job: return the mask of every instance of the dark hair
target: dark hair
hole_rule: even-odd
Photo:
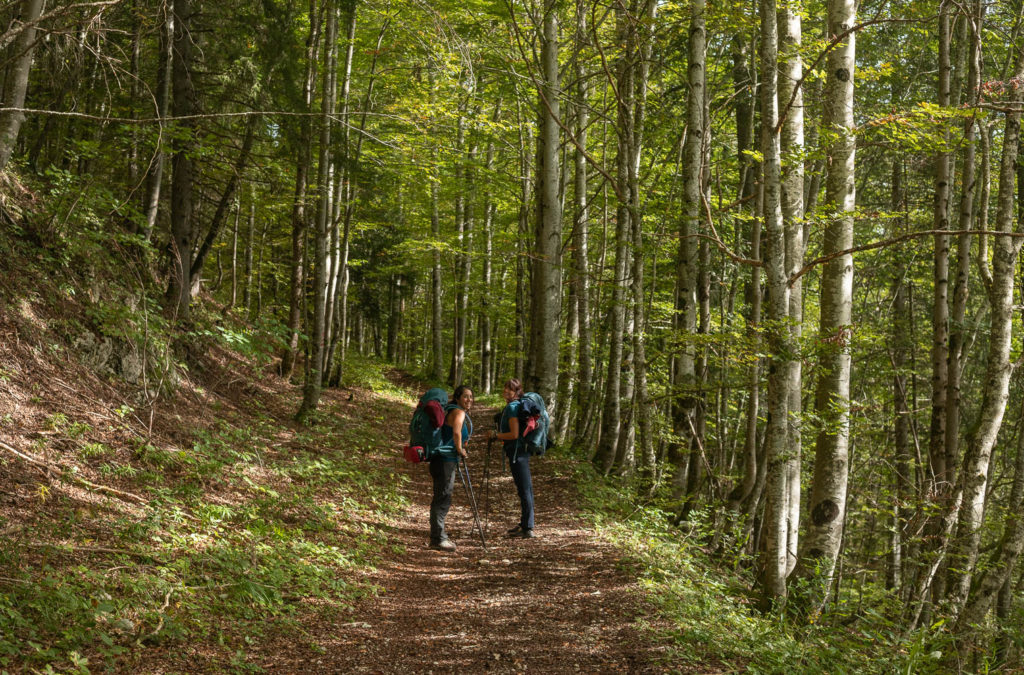
[[[468,390],[470,390],[469,386],[462,384],[455,388],[452,399],[453,403],[458,403],[459,400],[464,393]]]
[[[517,378],[511,378],[506,381],[504,387],[509,389],[513,391],[516,398],[522,397],[523,393],[522,383]]]

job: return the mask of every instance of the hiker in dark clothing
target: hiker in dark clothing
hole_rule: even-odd
[[[452,403],[447,406],[444,423],[441,429],[441,451],[430,460],[429,469],[433,482],[433,497],[430,509],[430,548],[438,550],[454,551],[457,547],[449,538],[445,530],[445,520],[451,505],[458,462],[467,458],[465,446],[472,431],[472,424],[467,412],[472,406],[474,400],[472,391],[464,384],[456,388],[452,398]]]
[[[520,403],[523,392],[521,382],[513,377],[505,383],[502,394],[507,404],[501,414],[497,431],[492,432],[492,438],[503,441],[503,449],[508,461],[521,504],[521,516],[519,524],[507,531],[510,537],[521,538],[534,538],[534,500],[529,462],[529,453],[522,447],[518,415]]]

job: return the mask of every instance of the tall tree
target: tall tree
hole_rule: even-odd
[[[788,521],[789,477],[787,452],[789,431],[788,414],[790,377],[787,371],[787,320],[790,292],[786,270],[786,247],[781,198],[781,145],[778,124],[778,18],[775,0],[760,0],[761,44],[760,48],[763,196],[765,243],[765,265],[767,288],[767,318],[772,323],[768,333],[770,356],[767,401],[767,479],[762,541],[763,553],[761,584],[761,605],[767,609],[785,603],[787,595],[788,555]]]
[[[188,320],[190,316],[193,221],[193,192],[194,170],[192,154],[195,144],[195,121],[193,115],[197,104],[193,72],[193,41],[192,28],[193,10],[191,0],[174,0],[174,45],[172,71],[173,93],[173,113],[178,120],[173,142],[171,213],[170,282],[167,295],[169,311],[180,320]]]
[[[560,98],[558,30],[558,0],[544,0],[541,21],[539,28],[540,59],[538,115],[539,131],[537,143],[536,222],[531,275],[531,311],[530,344],[525,385],[543,396],[552,414],[561,414],[560,402],[556,400],[561,328],[561,256],[562,242],[559,153],[560,147]]]
[[[323,10],[326,20],[323,55],[325,64],[322,73],[322,92],[319,140],[318,186],[314,260],[313,301],[313,320],[310,330],[309,360],[307,364],[302,403],[296,417],[300,420],[306,419],[318,406],[323,384],[324,364],[326,352],[326,332],[328,269],[328,248],[330,217],[332,211],[331,150],[332,119],[335,111],[335,91],[332,85],[336,80],[337,56],[337,6],[334,0],[324,0]]]
[[[1018,85],[1013,103],[1006,115],[996,212],[995,230],[1001,234],[994,235],[991,268],[987,259],[978,260],[990,307],[990,326],[984,384],[976,427],[971,436],[964,459],[961,483],[963,498],[950,565],[963,580],[950,589],[956,609],[960,609],[966,603],[970,585],[970,578],[977,566],[988,489],[991,457],[1002,423],[1009,397],[1009,383],[1015,365],[1010,361],[1014,302],[1015,272],[1022,242],[1015,216],[1016,164],[1019,157],[1022,95],[1023,88]],[[1024,48],[1019,47],[1018,66],[1015,76],[1018,82],[1024,82]]]
[[[697,355],[696,339],[698,312],[697,299],[699,246],[697,238],[700,232],[703,166],[703,153],[705,130],[704,104],[706,81],[706,1],[692,0],[690,4],[689,37],[687,51],[687,98],[686,137],[683,150],[683,182],[678,255],[676,263],[676,290],[675,327],[682,344],[675,358],[673,383],[677,391],[673,412],[673,428],[677,437],[683,439],[677,451],[677,466],[693,466],[699,459],[700,449],[697,442],[694,418],[698,404],[696,359]],[[677,497],[687,491],[688,470],[677,470],[673,495]]]
[[[829,596],[841,547],[846,505],[849,470],[849,427],[852,320],[853,264],[849,251],[853,244],[855,193],[855,148],[854,95],[856,3],[852,0],[828,0],[828,36],[837,43],[828,56],[824,125],[831,133],[827,148],[830,166],[826,184],[825,205],[834,215],[826,222],[822,254],[832,257],[823,266],[821,281],[821,303],[818,340],[822,348],[814,409],[822,424],[816,439],[809,520],[797,568],[802,578],[813,579],[809,601],[819,610]]]
[[[21,5],[21,22],[12,48],[13,62],[4,80],[3,101],[7,109],[0,113],[0,171],[6,168],[14,151],[25,115],[23,111],[33,60],[34,49],[36,42],[37,23],[42,12],[44,0],[22,0]]]

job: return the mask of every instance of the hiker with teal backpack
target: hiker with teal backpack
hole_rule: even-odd
[[[520,499],[521,515],[518,525],[508,531],[509,536],[515,538],[534,538],[534,500],[529,461],[530,453],[524,448],[519,417],[520,409],[522,405],[523,389],[519,379],[512,378],[505,383],[502,394],[506,403],[498,422],[498,429],[492,432],[491,438],[503,441],[503,451],[509,463],[509,467]]]
[[[454,551],[457,547],[450,539],[445,529],[445,521],[452,502],[456,473],[460,461],[464,461],[467,456],[466,445],[472,432],[472,422],[468,414],[474,400],[472,391],[466,385],[461,385],[454,390],[452,402],[444,406],[444,421],[440,429],[440,448],[429,460],[429,471],[433,481],[433,496],[430,508],[430,548],[437,550]]]

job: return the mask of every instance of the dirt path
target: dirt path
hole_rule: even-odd
[[[597,542],[593,532],[574,516],[576,501],[567,478],[555,475],[557,458],[541,458],[532,464],[537,510],[536,540],[507,539],[504,532],[518,521],[518,501],[510,475],[503,473],[497,443],[491,452],[487,549],[482,548],[463,486],[458,481],[447,528],[459,548],[454,554],[428,550],[428,516],[431,487],[426,465],[407,465],[394,450],[402,444],[404,428],[391,428],[384,433],[380,443],[393,451],[380,457],[411,477],[406,491],[412,503],[394,527],[393,540],[406,551],[382,562],[370,580],[387,590],[378,597],[368,599],[357,607],[353,620],[344,624],[310,627],[309,639],[325,649],[318,655],[298,645],[288,653],[275,653],[263,666],[273,672],[372,673],[528,672],[551,673],[666,673],[668,669],[656,663],[658,647],[646,643],[632,622],[644,610],[638,596],[630,592],[633,581],[617,567],[616,551]],[[481,432],[470,445],[469,469],[482,513],[487,509],[483,482],[486,448]],[[472,412],[480,430],[495,411],[476,409]]]

